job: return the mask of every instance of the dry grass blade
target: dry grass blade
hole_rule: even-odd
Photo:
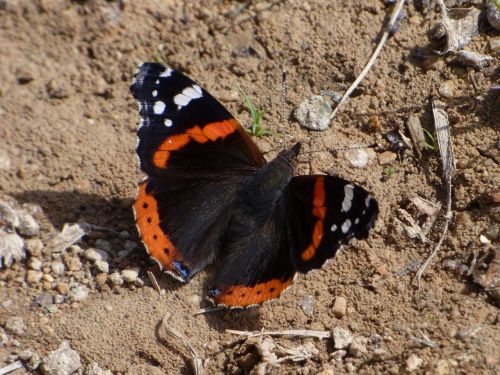
[[[420,159],[422,152],[425,148],[425,144],[426,144],[424,132],[421,125],[419,118],[413,115],[410,115],[407,122],[407,127],[418,157]]]
[[[420,290],[421,277],[430,263],[432,259],[438,252],[447,233],[449,222],[451,218],[451,214],[452,186],[451,182],[454,170],[454,161],[450,131],[449,126],[448,116],[444,106],[437,102],[432,102],[432,109],[438,144],[441,158],[443,173],[443,179],[446,186],[447,198],[444,227],[440,239],[429,256],[417,272],[416,277],[418,288]]]
[[[203,308],[196,311],[193,315],[194,316],[210,313],[218,311],[227,309],[226,307],[222,306],[208,306],[210,307]]]
[[[2,368],[0,368],[0,375],[5,375],[10,373],[23,367],[22,362],[20,361],[16,361]]]
[[[172,328],[167,325],[167,322],[171,314],[166,314],[161,321],[161,327],[163,327],[166,333],[170,336],[178,340],[189,352],[191,356],[194,373],[197,375],[203,375],[203,364],[201,358],[198,354],[194,348],[186,338],[179,332]]]
[[[246,331],[232,330],[228,329],[224,332],[232,334],[249,337],[256,337],[264,335],[271,336],[285,336],[308,337],[312,337],[320,339],[327,339],[331,337],[330,332],[326,331],[302,330],[294,330],[272,331]]]
[[[343,104],[352,93],[359,84],[370,70],[378,56],[384,44],[385,44],[398,20],[398,18],[405,2],[405,0],[400,0],[394,7],[390,19],[374,52],[370,58],[368,62],[360,74],[348,89],[342,97],[335,108],[330,116],[330,122],[334,118],[337,112]]]
[[[155,276],[152,272],[148,270],[147,273],[149,279],[154,289],[160,294],[162,294],[162,292],[164,292],[160,287],[158,282],[157,281]]]

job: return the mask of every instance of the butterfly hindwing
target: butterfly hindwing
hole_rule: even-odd
[[[143,63],[138,69],[130,89],[134,97],[139,103],[139,110],[141,121],[138,131],[139,142],[137,148],[141,169],[151,176],[185,175],[214,174],[221,176],[238,173],[239,170],[256,169],[265,164],[265,160],[257,147],[232,115],[214,98],[200,86],[183,74],[157,63]]]
[[[292,178],[289,185],[290,195],[290,213],[288,230],[290,234],[291,251],[295,266],[298,271],[304,273],[322,266],[325,261],[333,257],[341,246],[353,238],[366,238],[370,228],[374,225],[378,212],[378,205],[374,198],[365,190],[359,186],[339,177],[317,175],[313,176],[300,176]]]

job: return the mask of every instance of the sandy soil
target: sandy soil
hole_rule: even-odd
[[[373,50],[388,11],[382,0],[348,1],[335,0],[256,2],[218,1],[188,2],[168,0],[122,1],[0,0],[0,193],[3,200],[8,195],[21,204],[39,205],[44,211],[33,214],[42,229],[32,240],[26,259],[0,271],[0,326],[5,327],[10,317],[22,317],[27,328],[18,334],[7,331],[8,341],[0,345],[0,368],[17,358],[22,350],[31,349],[42,357],[66,339],[81,356],[84,368],[93,361],[117,374],[191,374],[189,354],[157,326],[166,313],[171,315],[167,323],[185,336],[205,361],[206,373],[263,373],[265,361],[254,342],[239,341],[225,329],[250,330],[312,329],[329,331],[341,326],[356,336],[361,348],[350,348],[345,358],[336,361],[332,339],[275,338],[277,344],[290,348],[306,345],[314,355],[300,363],[286,360],[266,371],[273,374],[399,373],[407,371],[407,360],[412,354],[424,360],[414,373],[445,374],[451,373],[488,374],[500,373],[500,312],[486,292],[452,264],[469,265],[473,254],[486,246],[479,241],[481,235],[498,247],[499,215],[496,206],[476,203],[483,194],[499,185],[498,99],[486,93],[499,77],[495,64],[480,70],[456,65],[449,56],[431,56],[433,29],[440,19],[438,8],[407,4],[401,29],[390,39],[370,73],[326,132],[312,132],[299,127],[291,112],[303,100],[326,89],[343,93],[361,70]],[[197,80],[248,126],[250,119],[236,88],[245,91],[257,107],[265,109],[264,126],[284,135],[254,139],[269,158],[299,139],[305,143],[298,173],[334,173],[366,186],[377,197],[382,213],[368,240],[354,243],[321,270],[299,277],[291,289],[280,298],[257,309],[192,315],[207,303],[201,298],[206,292],[210,268],[185,286],[157,273],[165,294],[158,294],[151,286],[145,272],[153,268],[138,240],[130,207],[140,175],[135,156],[137,107],[128,90],[136,65],[156,57]],[[456,161],[451,227],[442,249],[424,276],[419,294],[413,284],[415,269],[401,275],[396,273],[413,261],[423,261],[432,247],[397,230],[401,209],[407,210],[420,225],[425,218],[409,201],[417,195],[436,203],[445,201],[438,153],[426,150],[420,159],[410,150],[396,159],[383,135],[396,128],[406,132],[405,124],[410,114],[419,117],[424,127],[433,130],[429,99],[438,98],[447,104]],[[64,254],[54,253],[49,241],[65,224],[81,221],[110,228],[115,232],[94,231]],[[114,286],[110,276],[101,275],[84,255],[85,249],[102,247],[110,253],[109,274],[131,267],[140,267],[139,282]],[[91,294],[81,301],[68,298],[50,310],[36,299],[42,294],[63,295],[68,292],[61,284],[86,286]],[[365,168],[352,168],[342,148],[376,143],[374,161]],[[482,21],[480,32],[466,48],[476,52],[491,53],[489,43],[499,33]],[[43,280],[27,282],[30,257],[42,260]],[[288,69],[286,120],[281,117],[281,67]],[[334,315],[333,307],[338,296],[347,300],[346,315]],[[59,260],[66,265],[66,273],[55,276],[50,265]],[[439,218],[428,239],[436,242],[443,223]],[[461,3],[482,7],[482,1],[449,1],[449,6]],[[303,308],[306,300],[313,300],[313,312]],[[126,248],[127,256],[117,254]]]

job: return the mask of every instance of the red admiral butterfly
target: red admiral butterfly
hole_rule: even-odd
[[[300,142],[267,163],[256,145],[237,121],[216,99],[189,78],[158,63],[144,63],[138,69],[130,89],[139,106],[141,121],[138,131],[139,142],[137,148],[141,168],[148,177],[140,183],[134,206],[135,219],[142,240],[148,252],[167,272],[184,283],[210,263],[217,261],[217,270],[213,286],[207,295],[214,304],[232,307],[243,307],[258,304],[277,297],[291,284],[296,273],[304,273],[320,267],[353,237],[366,238],[377,217],[378,205],[374,198],[362,188],[338,177],[318,175],[292,177],[300,148]]]

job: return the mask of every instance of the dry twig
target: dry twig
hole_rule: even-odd
[[[154,289],[161,295],[161,294],[165,292],[160,288],[159,284],[156,279],[155,275],[150,271],[148,269],[147,274],[149,279]]]
[[[396,24],[401,11],[406,0],[399,0],[399,2],[395,5],[391,14],[391,17],[375,50],[368,62],[360,74],[348,89],[342,97],[335,108],[330,116],[330,122],[334,118],[337,112],[341,106],[352,93],[359,84],[362,81],[373,65],[379,54],[383,46],[393,31]]]
[[[452,185],[451,181],[454,170],[454,161],[451,138],[449,127],[448,115],[443,105],[437,102],[432,102],[432,108],[438,144],[442,163],[443,175],[443,179],[446,186],[447,198],[444,227],[440,238],[430,255],[418,270],[415,278],[418,286],[418,290],[420,290],[420,282],[423,274],[433,258],[438,252],[447,233],[449,222],[451,218],[452,190]]]
[[[23,367],[23,365],[21,361],[16,361],[2,368],[0,368],[0,375],[5,375],[10,373],[14,371]]]
[[[294,330],[272,331],[243,331],[226,329],[226,333],[249,337],[256,337],[265,335],[270,336],[287,336],[308,337],[312,337],[320,339],[326,339],[331,337],[331,333],[327,331],[302,330]]]
[[[196,375],[203,375],[203,364],[201,358],[198,354],[194,348],[186,338],[179,332],[172,328],[167,325],[167,321],[171,315],[167,313],[161,320],[161,325],[164,329],[167,334],[172,337],[178,340],[189,352],[191,356],[193,368]]]

